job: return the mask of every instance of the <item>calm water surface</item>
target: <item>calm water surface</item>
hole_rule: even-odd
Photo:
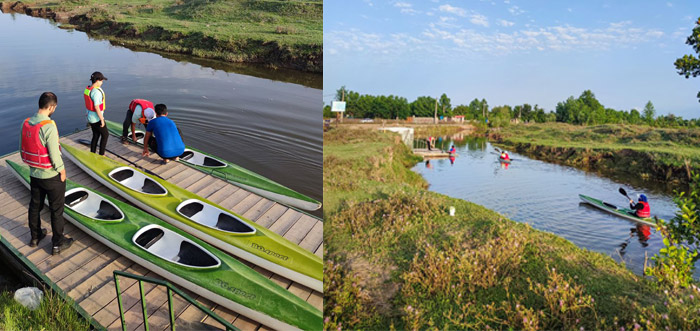
[[[113,46],[109,42],[91,39],[84,32],[61,30],[48,20],[17,14],[0,14],[0,155],[18,150],[18,133],[22,121],[36,112],[39,94],[50,90],[58,95],[59,105],[53,117],[62,136],[84,128],[86,121],[82,93],[93,71],[101,71],[108,79],[103,86],[106,96],[105,118],[122,123],[130,100],[140,98],[167,105],[171,117],[182,131],[187,144],[231,161],[318,200],[322,201],[322,129],[320,123],[322,108],[322,91],[318,87],[321,76],[288,71],[277,71],[256,67],[215,65],[215,61],[194,60],[199,64],[188,63],[185,56],[174,56],[178,61],[164,58],[160,55]],[[257,75],[253,76],[235,72],[244,72]]]
[[[628,206],[628,200],[617,191],[622,186],[632,198],[636,198],[636,193],[645,193],[649,198],[652,214],[664,219],[671,219],[677,210],[671,195],[652,187],[640,187],[628,185],[624,180],[613,180],[572,168],[530,159],[512,152],[513,163],[507,167],[499,162],[495,148],[483,138],[457,136],[456,139],[448,138],[444,141],[445,150],[454,142],[458,155],[452,164],[449,159],[432,160],[428,163],[419,163],[413,169],[429,181],[431,190],[454,197],[464,199],[498,212],[515,221],[529,224],[534,228],[556,234],[569,240],[578,246],[608,255],[618,261],[624,261],[629,268],[638,274],[642,274],[646,252],[650,258],[663,246],[661,235],[651,228],[651,237],[644,242],[635,234],[631,235],[631,228],[636,228],[636,223],[612,215],[581,203],[578,194],[585,194],[621,206]],[[626,247],[620,247],[624,242]]]

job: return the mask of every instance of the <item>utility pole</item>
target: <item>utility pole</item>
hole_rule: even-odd
[[[486,121],[485,110],[485,104],[486,103],[482,104],[482,111],[484,120]]]
[[[336,121],[336,127],[337,127],[339,122],[342,122],[343,112],[337,112]],[[342,89],[342,94],[341,101],[344,101],[345,89]]]

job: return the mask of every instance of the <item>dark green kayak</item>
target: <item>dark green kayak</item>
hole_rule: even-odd
[[[635,215],[633,210],[616,206],[612,204],[581,194],[579,194],[580,199],[584,202],[589,204],[599,209],[620,217],[633,221],[642,223],[647,224],[652,226],[656,226],[656,224],[652,218],[641,218]]]
[[[275,182],[249,170],[227,161],[215,157],[202,151],[186,146],[185,151],[180,157],[180,162],[193,168],[222,179],[249,191],[272,200],[291,206],[307,210],[318,210],[321,206],[320,202]],[[109,131],[113,135],[121,137],[123,128],[122,125],[111,121],[105,121]],[[137,144],[142,146],[144,132],[136,130]],[[131,141],[131,135],[129,135],[129,141]]]
[[[107,246],[139,264],[173,282],[216,303],[268,326],[278,329],[322,329],[322,312],[229,255],[183,231],[135,207],[67,180],[64,216],[76,226]],[[14,175],[29,189],[29,168],[7,161]]]

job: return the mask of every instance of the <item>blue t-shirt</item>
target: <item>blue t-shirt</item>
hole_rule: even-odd
[[[179,156],[184,152],[185,146],[174,122],[165,116],[161,116],[149,121],[146,130],[154,135],[157,140],[157,153],[164,158],[173,158]]]

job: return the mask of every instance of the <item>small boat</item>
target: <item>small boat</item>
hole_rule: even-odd
[[[499,162],[503,163],[510,164],[512,160],[510,159],[504,159],[499,157]]]
[[[64,216],[73,224],[97,240],[126,257],[180,286],[198,294],[209,300],[268,326],[278,329],[320,329],[322,325],[322,313],[309,304],[229,255],[159,219],[131,205],[67,180],[66,185]],[[29,168],[7,160],[14,175],[29,189]]]
[[[584,202],[589,204],[594,207],[620,217],[633,221],[653,226],[657,226],[653,218],[641,218],[635,215],[634,211],[630,209],[626,208],[619,207],[613,204],[600,200],[581,194],[579,194],[580,199]]]
[[[319,292],[323,292],[323,263],[321,258],[282,237],[274,232],[174,184],[142,172],[106,157],[68,145],[62,144],[65,155],[79,167],[99,182],[142,209],[175,226],[229,253]]]
[[[316,200],[295,191],[258,174],[227,161],[215,157],[204,152],[191,147],[186,146],[184,153],[180,157],[180,162],[203,172],[225,180],[246,190],[281,203],[306,210],[316,210],[321,207],[321,203]],[[116,136],[121,136],[122,132],[122,125],[111,121],[105,121],[110,133]],[[136,144],[143,145],[143,139],[145,135],[143,131],[134,131],[137,139]],[[131,142],[131,136],[129,135],[129,139]]]

